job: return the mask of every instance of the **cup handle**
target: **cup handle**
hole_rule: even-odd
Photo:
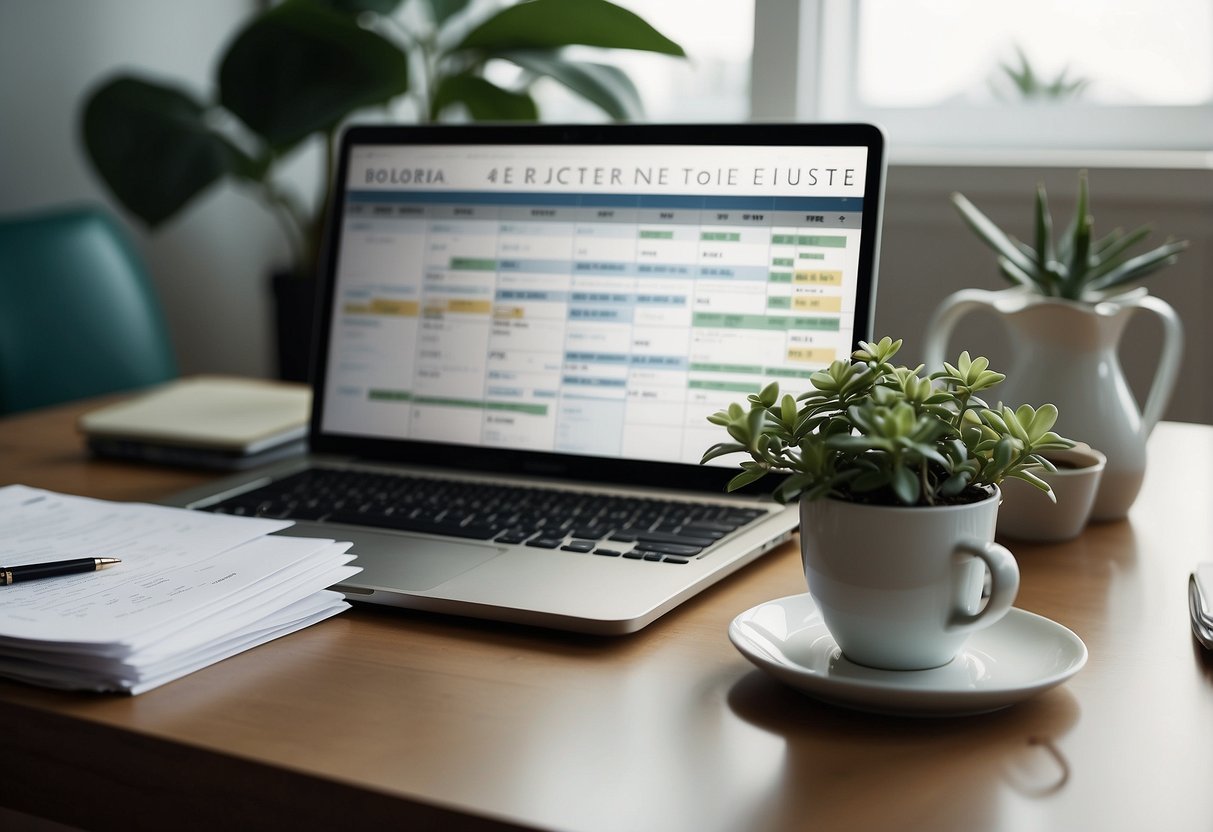
[[[949,337],[957,324],[968,313],[977,309],[990,309],[993,305],[990,299],[991,293],[984,290],[974,289],[965,289],[953,293],[944,299],[934,313],[925,330],[924,352],[923,363],[930,368],[940,368],[944,360]]]
[[[947,625],[949,631],[977,629],[994,623],[1009,611],[1017,594],[1019,583],[1019,570],[1016,560],[1009,550],[997,543],[972,543],[961,541],[954,551],[971,555],[983,561],[991,572],[991,594],[986,604],[980,611],[973,613],[958,609],[953,611]]]
[[[1172,307],[1161,299],[1151,295],[1146,295],[1136,301],[1133,305],[1154,313],[1162,322],[1164,338],[1158,368],[1142,409],[1142,436],[1149,436],[1156,424],[1160,419],[1173,391],[1177,378],[1183,346],[1183,328],[1179,317]]]

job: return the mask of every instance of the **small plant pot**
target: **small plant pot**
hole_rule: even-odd
[[[809,591],[820,610],[827,629],[849,661],[881,669],[918,670],[945,665],[953,659],[971,633],[996,622],[1010,609],[1019,586],[1019,569],[1010,551],[993,542],[1000,496],[996,487],[988,498],[965,505],[926,507],[877,506],[827,499],[800,502],[802,555]],[[989,599],[982,602],[988,572],[990,589]]]
[[[1010,479],[1002,483],[1003,501],[999,511],[997,530],[1000,536],[1026,541],[1054,542],[1072,539],[1082,532],[1090,518],[1107,460],[1104,454],[1080,443],[1071,449],[1047,452],[1043,455],[1056,465],[1058,470],[1039,474],[1053,489],[1056,502],[1051,501],[1045,493],[1023,481]]]

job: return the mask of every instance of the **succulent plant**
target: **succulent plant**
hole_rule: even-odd
[[[1000,271],[1012,283],[1044,295],[1085,302],[1095,302],[1128,289],[1150,274],[1177,261],[1179,253],[1188,246],[1188,242],[1171,240],[1152,250],[1131,257],[1129,250],[1150,235],[1149,225],[1127,233],[1118,229],[1101,238],[1095,239],[1089,205],[1088,179],[1085,171],[1079,173],[1079,186],[1076,210],[1070,225],[1061,235],[1055,235],[1044,184],[1037,184],[1033,245],[1028,245],[1002,230],[962,194],[953,193],[951,200],[968,226],[997,254]]]
[[[1082,77],[1070,78],[1068,66],[1052,79],[1045,78],[1030,62],[1022,47],[1016,46],[1017,67],[1005,62],[1000,62],[998,76],[991,84],[997,97],[1004,97],[1002,82],[1008,83],[1018,101],[1057,101],[1080,98],[1090,84],[1090,80]]]
[[[1055,469],[1041,453],[1074,445],[1051,430],[1059,414],[1052,404],[990,407],[975,394],[1000,383],[1006,376],[990,369],[988,360],[962,352],[955,364],[944,362],[942,370],[923,377],[923,367],[910,368],[890,363],[903,343],[886,337],[875,343],[862,342],[850,360],[838,360],[809,378],[813,389],[797,397],[780,393],[777,381],[748,398],[748,408],[737,402],[707,418],[727,430],[731,440],[709,447],[701,463],[732,453],[747,453],[752,458],[741,463],[742,471],[727,484],[731,492],[775,472],[788,474],[773,492],[778,501],[832,497],[858,502],[927,506],[971,502],[988,496],[990,487],[1009,477],[1024,480],[1052,496],[1051,488],[1034,471]]]

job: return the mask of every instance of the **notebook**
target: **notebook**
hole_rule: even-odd
[[[306,387],[238,377],[198,376],[167,382],[133,398],[86,413],[77,424],[92,452],[101,455],[180,465],[241,470],[306,451],[306,437],[311,395]]]
[[[770,479],[752,493],[725,493],[741,458],[698,464],[705,449],[726,437],[706,417],[777,378],[788,393],[807,390],[809,375],[870,337],[884,174],[883,135],[872,125],[354,126],[342,138],[320,290],[308,457],[243,474],[172,501],[189,507],[297,519],[286,533],[351,540],[363,572],[338,587],[351,600],[600,634],[632,633],[792,536],[798,509],[769,500]]]

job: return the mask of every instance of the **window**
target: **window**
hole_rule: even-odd
[[[763,0],[756,29],[760,33],[792,28],[801,31],[796,64],[767,70],[767,79],[781,71],[798,79],[791,116],[807,119],[876,121],[889,131],[894,147],[937,147],[1129,149],[1207,149],[1213,139],[1213,5],[1204,0],[1065,0],[854,0]],[[760,99],[762,64],[755,62],[755,108],[779,106]]]

